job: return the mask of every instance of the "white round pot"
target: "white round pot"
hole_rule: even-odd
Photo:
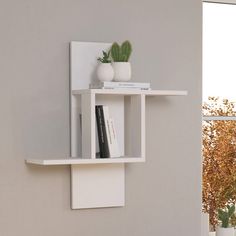
[[[114,71],[114,80],[117,81],[121,81],[121,82],[125,81],[129,81],[131,78],[131,66],[130,62],[113,62],[112,64]]]
[[[234,227],[227,228],[217,227],[216,232],[216,236],[234,236]]]
[[[114,71],[112,65],[109,63],[102,63],[98,65],[97,72],[97,76],[100,81],[112,81],[114,77]]]

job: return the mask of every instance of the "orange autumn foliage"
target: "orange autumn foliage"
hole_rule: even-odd
[[[214,230],[218,222],[217,217],[217,209],[224,207],[226,203],[236,203],[236,121],[211,121],[203,121],[203,146],[202,150],[203,156],[202,190],[202,201],[203,211],[209,213],[210,220],[210,224]],[[203,116],[236,116],[236,113],[234,109],[234,104],[226,99],[222,100],[214,97],[210,97],[207,103],[204,103],[203,108]]]

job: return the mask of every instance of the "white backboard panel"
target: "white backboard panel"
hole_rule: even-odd
[[[96,80],[96,71],[98,63],[97,58],[102,56],[102,51],[106,51],[110,49],[111,44],[107,43],[73,42],[71,42],[70,49],[70,68],[71,108],[71,156],[74,157],[90,158],[94,160],[97,147],[95,140],[96,136],[95,113],[95,104],[107,105],[110,107],[118,126],[117,128],[122,152],[124,155],[124,98],[119,96],[97,96],[90,94],[77,95],[72,92],[74,90],[88,89],[91,82]],[[124,164],[100,164],[96,165],[71,165],[71,205],[72,209],[96,208],[103,207],[115,207],[124,205]]]
[[[72,165],[72,173],[74,173],[72,176],[72,209],[98,208],[103,207],[113,207],[124,206],[125,197],[124,188],[124,164],[110,164],[88,165]]]
[[[84,42],[71,42],[70,58],[71,62],[70,61],[71,68],[70,73],[71,71],[71,90],[84,89],[88,89],[89,87],[90,82],[96,80],[96,70],[98,63],[97,58],[102,56],[102,51],[108,51],[111,45],[110,43],[106,43]]]

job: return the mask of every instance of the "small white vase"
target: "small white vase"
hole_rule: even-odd
[[[97,72],[97,76],[100,81],[112,81],[114,77],[114,71],[112,65],[109,63],[102,63],[98,65]]]
[[[227,228],[217,227],[216,232],[216,236],[234,236],[234,228],[233,227]]]
[[[129,81],[131,78],[131,66],[130,62],[113,62],[112,64],[114,71],[114,81],[121,81],[121,82],[125,81]]]

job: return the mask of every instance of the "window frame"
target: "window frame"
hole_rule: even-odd
[[[213,3],[226,4],[234,4],[235,5],[236,4],[236,0],[203,0],[203,2]]]

